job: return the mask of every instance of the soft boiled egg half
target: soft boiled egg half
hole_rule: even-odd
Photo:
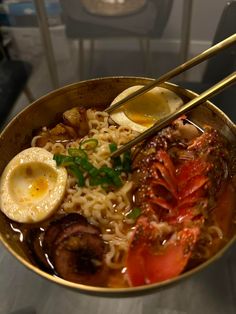
[[[165,88],[160,87],[156,87],[151,90],[133,100],[127,102],[123,106],[111,113],[111,117],[113,121],[120,125],[127,126],[136,131],[141,132],[145,131],[147,129],[160,119],[167,115],[172,113],[182,105],[183,101],[177,94],[170,90]],[[113,101],[111,105],[121,100],[129,95],[134,92],[143,87],[142,85],[137,85],[126,89],[116,97]]]
[[[15,221],[25,223],[35,223],[43,220],[50,216],[56,210],[62,199],[66,188],[67,174],[66,170],[63,168],[58,168],[51,153],[42,148],[33,147],[22,151],[11,160],[3,172],[0,183],[0,207],[3,213],[9,218]]]

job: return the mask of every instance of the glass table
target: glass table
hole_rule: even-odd
[[[175,286],[146,296],[129,298],[103,298],[81,294],[58,286],[39,277],[25,268],[1,246],[0,249],[0,265],[1,269],[0,284],[0,313],[3,314],[63,314],[67,313],[74,314],[109,314],[111,313],[118,314],[197,314],[201,313],[208,314],[232,314],[236,313],[236,251],[234,245],[228,253],[208,268],[201,272]]]
[[[40,30],[45,53],[50,77],[53,88],[59,87],[59,81],[58,74],[53,47],[50,35],[50,32],[47,19],[47,15],[45,7],[44,2],[40,0],[34,0],[37,12],[39,26]],[[187,60],[189,52],[189,48],[191,25],[192,10],[193,4],[193,0],[183,0],[182,22],[181,29],[180,52],[179,50],[181,64],[182,63]],[[142,0],[139,4],[138,9],[139,8],[146,4]]]

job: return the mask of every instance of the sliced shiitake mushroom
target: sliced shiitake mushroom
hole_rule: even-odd
[[[104,243],[102,239],[97,234],[93,234],[85,232],[75,232],[62,239],[56,246],[53,252],[53,256],[52,257],[55,269],[60,276],[65,279],[71,281],[83,284],[94,285],[102,286],[106,284],[107,274],[107,269],[103,262],[104,250]]]
[[[30,251],[30,255],[33,259],[41,268],[46,270],[48,271],[52,271],[52,269],[49,264],[45,254],[42,248],[42,240],[44,236],[44,232],[38,228],[33,228],[28,231],[26,235],[26,242],[28,246]]]
[[[47,255],[57,274],[64,279],[82,284],[95,285],[105,285],[108,272],[104,262],[105,245],[100,235],[100,230],[96,227],[90,224],[81,214],[72,213],[58,219],[50,224],[44,235],[43,248]]]
[[[85,217],[76,213],[71,213],[67,215],[63,215],[59,217],[55,220],[51,222],[49,226],[46,230],[44,236],[43,245],[43,249],[48,255],[52,255],[51,254],[52,247],[59,234],[63,233],[63,230],[67,227],[73,224],[78,223],[81,225],[87,225],[88,223]]]

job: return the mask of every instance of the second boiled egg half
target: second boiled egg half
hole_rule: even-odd
[[[7,217],[15,221],[25,223],[35,223],[45,219],[54,213],[61,201],[65,193],[67,178],[67,171],[61,167],[57,167],[52,154],[43,148],[32,147],[22,151],[10,161],[3,172],[0,183],[0,207],[1,209]]]
[[[173,113],[177,109],[183,104],[183,100],[175,93],[167,88],[160,87],[156,87],[151,90],[140,96],[124,104],[123,106],[111,113],[111,117],[113,121],[120,125],[128,126],[135,131],[142,132],[149,128],[156,122],[167,115]],[[142,85],[137,85],[126,89],[116,97],[113,101],[111,105],[121,100],[129,95],[134,92],[142,88]]]

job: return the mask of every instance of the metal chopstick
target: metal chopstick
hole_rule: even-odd
[[[121,154],[135,145],[139,143],[148,137],[153,135],[160,130],[176,119],[180,116],[186,113],[205,101],[210,98],[219,93],[226,88],[233,84],[236,80],[236,71],[231,74],[195,98],[191,100],[186,104],[182,106],[177,110],[173,113],[165,117],[156,123],[151,127],[132,140],[127,143],[111,154],[111,158],[117,156]]]
[[[157,79],[141,88],[137,91],[131,94],[119,101],[104,110],[109,113],[110,113],[132,99],[134,99],[150,90],[156,86],[176,76],[185,71],[202,62],[206,60],[212,56],[223,50],[231,45],[236,43],[236,34],[234,34],[208,49],[204,51],[200,54],[196,56],[168,72]]]

